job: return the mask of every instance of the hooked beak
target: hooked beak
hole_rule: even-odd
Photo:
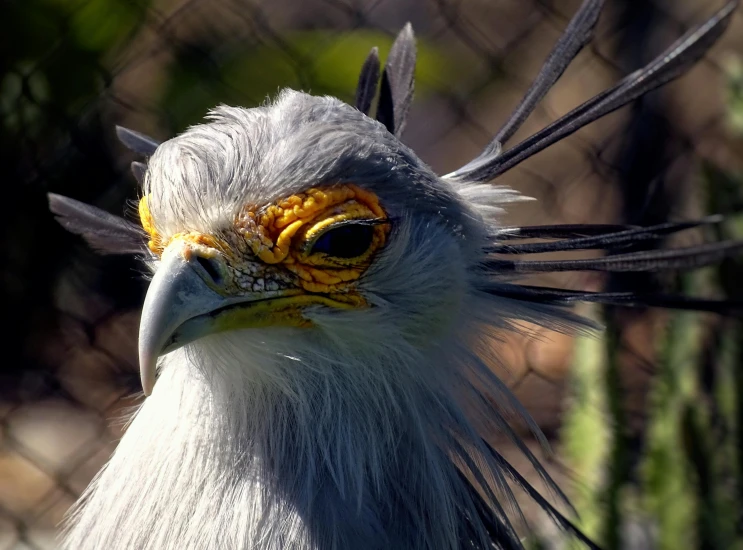
[[[184,254],[184,243],[174,243],[163,252],[160,265],[149,286],[143,307],[139,333],[139,355],[141,380],[145,395],[150,395],[155,384],[157,360],[161,354],[167,353],[207,335],[230,330],[279,324],[300,326],[304,323],[298,309],[302,301],[301,291],[296,289],[274,291],[242,293],[238,296],[229,296],[198,262],[196,253]]]

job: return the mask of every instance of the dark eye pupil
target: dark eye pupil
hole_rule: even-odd
[[[373,227],[366,225],[349,225],[329,230],[319,237],[313,246],[312,253],[324,253],[330,256],[341,258],[352,258],[360,256],[366,252],[371,244],[373,236]]]

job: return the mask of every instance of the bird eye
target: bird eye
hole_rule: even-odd
[[[374,227],[370,224],[348,224],[338,227],[330,229],[317,238],[312,247],[311,253],[323,253],[329,256],[346,259],[355,258],[364,254],[371,246],[374,235]]]

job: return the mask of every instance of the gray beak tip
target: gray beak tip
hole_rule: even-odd
[[[150,365],[145,364],[140,361],[140,374],[143,391],[144,395],[149,397],[152,393],[156,380],[155,368],[154,364]]]
[[[158,347],[152,345],[147,338],[143,339],[140,334],[139,356],[140,376],[143,389],[145,396],[151,395],[153,389],[156,381],[156,370],[158,355]]]
[[[183,258],[181,251],[182,245],[177,244],[170,247],[163,253],[160,264],[151,282],[144,301],[140,323],[139,338],[139,351],[140,373],[143,390],[146,396],[151,395],[156,381],[158,357],[167,351],[168,342],[172,343],[175,332],[185,321],[220,307],[224,302],[224,298],[211,290],[189,262]]]

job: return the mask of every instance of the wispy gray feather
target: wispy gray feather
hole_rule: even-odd
[[[120,217],[116,216],[94,206],[60,195],[49,193],[48,198],[50,211],[55,214],[60,224],[69,231],[82,236],[93,249],[102,254],[138,254],[143,252],[145,248],[146,236],[143,230],[138,226]]]

